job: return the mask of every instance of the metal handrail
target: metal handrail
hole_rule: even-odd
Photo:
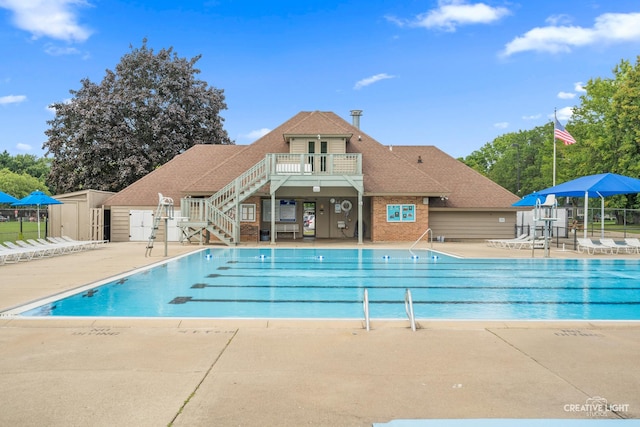
[[[430,233],[430,237],[429,242],[430,240],[431,249],[433,249],[433,237],[431,228],[427,228],[423,234],[415,241],[409,249],[409,250],[413,255],[413,253],[412,249],[416,246],[423,237],[429,233]]]
[[[413,303],[411,293],[409,289],[406,289],[405,296],[405,311],[410,321],[412,331],[416,331],[416,325],[413,307]]]
[[[369,307],[368,290],[364,289],[363,307],[364,311],[365,326],[367,331],[370,331],[370,326]]]

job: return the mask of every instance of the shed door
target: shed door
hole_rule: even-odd
[[[150,237],[153,225],[153,210],[130,210],[130,241],[147,241]]]
[[[56,236],[67,236],[77,240],[86,240],[86,236],[80,236],[79,230],[78,203],[71,202],[60,205],[60,217],[60,233]]]

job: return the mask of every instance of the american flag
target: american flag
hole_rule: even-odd
[[[569,145],[577,143],[576,141],[570,133],[566,131],[564,127],[560,124],[556,117],[555,119],[554,132],[554,139],[558,139],[563,141],[565,145]]]

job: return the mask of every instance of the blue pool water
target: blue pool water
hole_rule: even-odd
[[[226,248],[205,250],[93,287],[86,287],[77,294],[30,309],[20,314],[27,316],[203,317],[230,318],[363,318],[363,295],[366,288],[370,299],[370,315],[372,319],[406,319],[404,300],[405,289],[411,289],[415,315],[419,319],[565,319],[640,320],[640,259],[621,260],[583,259],[576,260],[540,259],[460,259],[429,251],[416,251],[417,259],[407,250],[353,249],[279,249],[264,248],[248,249]]]

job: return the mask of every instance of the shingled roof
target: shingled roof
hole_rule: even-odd
[[[167,197],[171,197],[177,206],[184,194],[182,190],[189,187],[192,182],[198,179],[212,167],[224,161],[235,153],[244,150],[248,146],[228,145],[196,145],[134,183],[104,201],[105,206],[154,206],[158,204],[158,192]]]
[[[393,146],[393,153],[415,166],[425,173],[440,182],[446,182],[452,193],[448,196],[447,207],[458,208],[500,208],[509,207],[520,199],[519,197],[487,178],[468,166],[433,146]],[[418,163],[419,158],[423,161]]]
[[[516,196],[434,147],[428,146],[395,146],[391,150],[332,112],[313,111],[299,113],[250,145],[197,145],[105,201],[105,206],[156,206],[158,192],[173,198],[177,205],[181,197],[212,194],[264,158],[267,153],[289,153],[287,135],[351,135],[346,148],[349,153],[361,153],[362,157],[365,195],[393,195],[448,196],[449,207],[506,207],[518,200]],[[422,156],[424,163],[417,164],[418,155]]]

